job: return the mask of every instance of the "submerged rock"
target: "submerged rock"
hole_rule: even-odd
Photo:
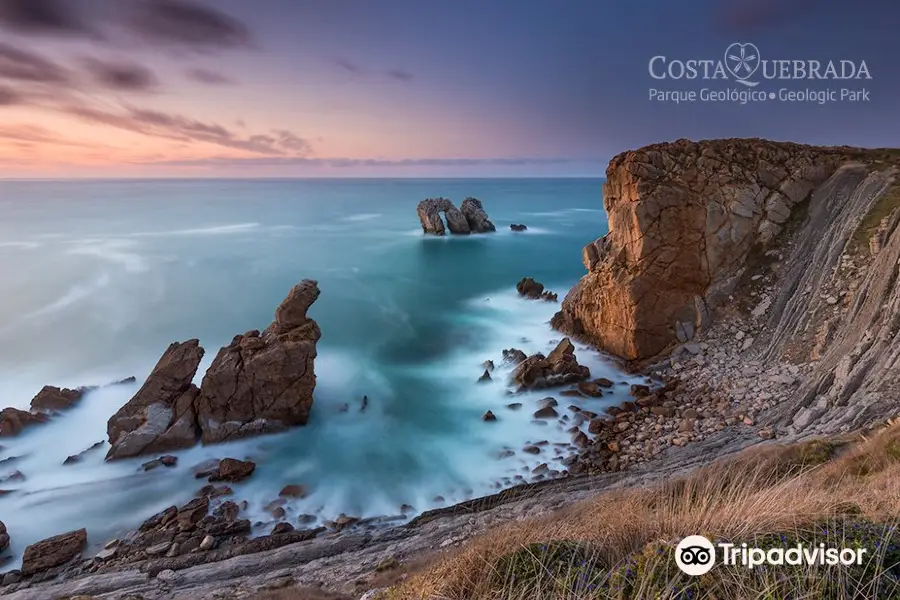
[[[90,388],[81,388],[73,389],[61,388],[47,385],[43,387],[31,401],[31,410],[37,412],[53,412],[68,409],[78,402]]]
[[[208,480],[210,483],[219,481],[232,482],[238,482],[243,480],[250,476],[254,471],[256,467],[255,463],[251,461],[243,461],[231,458],[225,458],[220,462],[216,472],[209,475]]]
[[[184,342],[171,344],[156,365],[143,385],[133,397],[108,420],[107,430],[111,447],[107,454],[107,460],[129,457],[151,453],[159,453],[192,446],[196,443],[200,435],[195,407],[199,390],[192,382],[204,354],[197,338]]]
[[[10,407],[0,410],[0,437],[10,437],[18,435],[24,429],[31,426],[47,422],[50,418],[42,413],[33,413]]]
[[[75,455],[70,455],[64,460],[63,465],[67,465],[76,463],[80,461],[86,454],[94,450],[101,448],[106,442],[102,440],[98,442],[90,446],[90,447]]]
[[[527,226],[524,224],[510,224],[509,226],[510,230],[518,232],[525,231],[527,230]]]
[[[235,337],[231,344],[220,350],[203,379],[197,405],[197,418],[204,444],[221,442],[266,433],[281,431],[291,426],[306,424],[309,417],[316,380],[314,362],[317,354],[316,345],[321,336],[319,326],[306,312],[321,294],[315,280],[304,280],[295,286],[277,309],[274,320],[264,332],[252,331]]]

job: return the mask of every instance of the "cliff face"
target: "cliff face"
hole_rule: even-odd
[[[610,233],[583,248],[583,261],[589,273],[570,291],[553,321],[555,328],[589,341],[614,354],[632,360],[653,357],[677,341],[685,341],[707,324],[711,311],[729,296],[751,251],[770,243],[781,231],[795,207],[832,174],[845,158],[838,150],[756,140],[716,140],[697,143],[683,140],[623,153],[611,160],[603,192]]]
[[[822,148],[755,140],[715,140],[660,144],[619,155],[611,161],[603,194],[611,232],[585,247],[582,255],[589,273],[570,291],[553,321],[555,327],[632,361],[666,357],[660,371],[702,382],[697,389],[714,390],[735,404],[759,397],[761,421],[789,434],[832,433],[861,427],[896,413],[900,387],[900,291],[897,279],[900,260],[900,151]]]

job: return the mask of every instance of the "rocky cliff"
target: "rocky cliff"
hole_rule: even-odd
[[[553,326],[632,362],[675,354],[673,361],[684,363],[683,350],[714,384],[737,389],[738,374],[718,374],[712,338],[738,335],[737,353],[744,365],[761,374],[791,363],[801,375],[776,412],[796,433],[816,424],[823,432],[857,426],[892,411],[886,404],[900,391],[900,379],[894,368],[900,358],[900,292],[895,284],[900,253],[900,194],[895,184],[900,151],[815,147],[753,139],[663,143],[621,154],[611,161],[603,191],[610,233],[583,248],[583,259],[589,273],[570,291],[553,321]],[[727,320],[730,331],[715,325]]]

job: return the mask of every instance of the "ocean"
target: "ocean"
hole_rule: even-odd
[[[515,282],[529,275],[563,296],[584,272],[580,249],[607,231],[600,179],[352,179],[348,180],[144,180],[0,182],[0,406],[26,407],[41,386],[100,385],[135,375],[136,383],[102,388],[88,394],[76,408],[15,438],[0,439],[0,461],[0,481],[14,469],[26,475],[24,481],[0,483],[0,517],[10,531],[15,565],[27,543],[85,526],[92,546],[123,534],[160,509],[189,500],[204,483],[193,478],[190,467],[208,458],[250,458],[259,464],[252,478],[234,487],[236,500],[248,499],[247,515],[264,534],[274,521],[263,509],[285,484],[303,484],[311,495],[288,505],[288,518],[397,515],[404,503],[418,512],[489,493],[531,479],[531,469],[542,461],[557,470],[570,436],[564,423],[535,424],[531,415],[544,392],[510,397],[501,367],[490,384],[476,384],[486,359],[499,364],[504,347],[547,352],[560,337],[547,323],[559,304],[517,298]],[[318,379],[309,425],[280,434],[178,452],[178,467],[142,472],[139,463],[152,457],[104,463],[105,448],[88,453],[80,463],[62,466],[63,460],[106,438],[106,420],[132,396],[170,342],[198,338],[207,353],[195,380],[197,384],[218,350],[237,334],[266,327],[291,286],[305,278],[317,279],[322,294],[309,312],[323,330],[315,366]],[[467,195],[479,198],[499,231],[491,235],[424,237],[416,215],[416,202],[435,195],[449,197],[458,205]],[[598,376],[630,382],[606,357],[580,346],[576,356]],[[595,412],[623,398],[614,396],[577,402]],[[540,456],[521,453],[523,444],[548,440]],[[481,421],[486,409],[498,415],[494,424]],[[528,232],[510,232],[512,222],[527,224]],[[571,399],[557,396],[561,415]],[[363,394],[370,398],[366,412],[358,409]],[[505,407],[512,401],[525,404],[518,412]],[[497,458],[507,448],[516,455]]]

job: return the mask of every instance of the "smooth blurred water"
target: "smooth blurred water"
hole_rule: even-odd
[[[1,440],[0,459],[23,455],[18,461],[0,464],[0,479],[15,468],[26,474],[25,482],[0,484],[16,492],[0,497],[0,518],[9,528],[15,552],[43,537],[86,525],[92,544],[124,532],[155,511],[190,498],[203,483],[193,480],[189,467],[208,457],[252,457],[260,466],[249,482],[235,487],[238,498],[250,500],[250,518],[271,522],[262,509],[286,483],[304,483],[313,494],[290,505],[289,516],[313,512],[326,519],[342,512],[362,516],[397,514],[403,502],[421,511],[438,506],[435,495],[454,503],[514,483],[536,464],[560,458],[553,444],[570,440],[563,424],[534,425],[531,416],[542,393],[516,397],[524,409],[511,412],[502,371],[491,384],[476,384],[486,358],[499,363],[504,347],[546,352],[558,338],[547,323],[559,305],[518,299],[513,286],[522,276],[531,276],[563,295],[582,274],[581,247],[607,232],[599,180],[403,180],[380,180],[0,182],[0,406],[26,407],[43,384],[66,386],[101,384],[135,374],[138,383],[96,390],[66,414],[17,438]],[[178,468],[140,472],[140,459],[104,464],[105,447],[94,452],[77,465],[61,466],[62,460],[105,438],[106,419],[131,397],[170,342],[198,337],[207,352],[196,382],[221,346],[246,330],[266,327],[289,288],[303,278],[317,279],[322,293],[310,312],[323,330],[316,366],[318,381],[310,424],[287,433],[181,452]],[[415,203],[428,196],[479,197],[498,229],[497,234],[439,238],[422,236]],[[624,379],[605,358],[581,348],[577,357],[597,375]],[[520,453],[524,442],[550,440],[541,457]],[[615,400],[610,398],[579,402],[597,410]],[[510,222],[527,223],[527,233],[510,232]],[[491,408],[499,422],[483,423],[480,416]],[[516,457],[496,459],[502,448],[515,449]],[[370,398],[367,411],[357,410],[363,394]],[[559,397],[561,415],[570,399]]]

